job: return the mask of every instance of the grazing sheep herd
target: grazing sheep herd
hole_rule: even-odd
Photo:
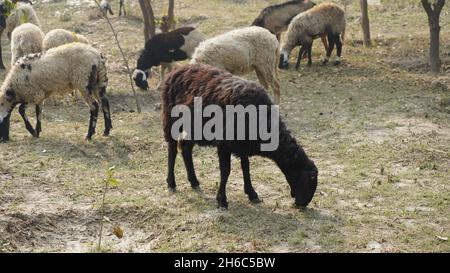
[[[220,183],[217,199],[219,207],[227,209],[226,184],[230,171],[230,158],[232,154],[240,158],[244,179],[244,189],[250,200],[256,203],[261,201],[251,183],[249,167],[249,157],[257,155],[272,159],[285,175],[296,205],[304,207],[311,202],[317,187],[318,170],[281,120],[274,122],[268,117],[266,126],[278,126],[279,147],[272,151],[259,150],[263,139],[249,140],[212,140],[188,138],[174,138],[171,131],[176,119],[171,117],[174,107],[181,105],[193,110],[195,98],[202,98],[203,107],[214,105],[223,110],[229,106],[272,107],[280,102],[281,97],[278,68],[287,69],[290,52],[297,46],[301,46],[296,68],[306,52],[309,66],[312,62],[311,53],[313,40],[321,37],[326,49],[325,65],[336,45],[337,51],[336,65],[341,61],[342,43],[346,25],[344,11],[333,3],[316,4],[309,0],[296,0],[268,7],[256,18],[251,26],[233,30],[208,39],[194,27],[184,27],[156,35],[147,42],[137,61],[132,78],[137,86],[147,90],[152,67],[161,66],[160,80],[157,89],[161,87],[163,127],[165,139],[168,144],[168,171],[167,182],[170,189],[175,190],[176,186],[174,171],[175,161],[178,150],[182,153],[189,181],[194,189],[199,187],[193,164],[192,151],[195,144],[202,146],[213,146],[217,148],[220,165]],[[0,2],[0,36],[4,31],[11,40],[11,67],[0,88],[0,141],[8,142],[11,112],[19,104],[19,112],[24,121],[26,128],[34,138],[40,136],[42,105],[46,99],[56,94],[65,94],[78,89],[90,110],[90,120],[86,139],[90,140],[94,136],[100,106],[104,116],[105,124],[104,136],[108,136],[112,127],[110,107],[106,92],[108,82],[106,60],[98,50],[91,46],[85,36],[62,29],[54,29],[45,34],[41,31],[39,21],[31,5],[24,3],[13,4],[8,0]],[[32,126],[25,113],[29,104],[36,104],[36,127]],[[237,77],[255,71],[260,84]],[[113,13],[108,1],[102,0],[100,7],[105,16]],[[165,78],[165,70],[171,70],[174,63],[190,59],[190,63],[176,68]],[[271,100],[267,92],[268,87],[274,91],[275,105]],[[257,116],[269,117],[271,113],[258,110]],[[120,15],[125,14],[124,1],[120,0]],[[247,123],[245,129],[247,133],[253,128]],[[281,40],[281,34],[287,30],[286,36]],[[224,132],[229,128],[223,125]]]

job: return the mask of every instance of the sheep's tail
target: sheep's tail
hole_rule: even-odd
[[[98,66],[98,85],[100,88],[103,87],[107,87],[108,83],[107,71],[106,64],[107,60],[101,53],[100,55],[100,60]]]

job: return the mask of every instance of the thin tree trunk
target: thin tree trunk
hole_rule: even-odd
[[[174,16],[174,0],[169,0],[168,13],[162,17],[160,28],[163,33],[167,32],[173,27],[175,23]]]
[[[361,14],[361,24],[363,32],[363,40],[364,46],[369,47],[371,46],[371,42],[370,25],[368,11],[368,5],[367,0],[360,0]]]
[[[440,72],[441,68],[440,49],[440,16],[442,9],[445,4],[445,0],[438,0],[432,4],[427,0],[421,0],[422,4],[427,14],[430,31],[430,51],[429,55],[430,61],[429,59],[430,64],[431,72],[436,74]]]
[[[144,34],[145,42],[147,41],[155,35],[155,22],[153,10],[151,5],[150,0],[139,0],[140,7],[143,15],[144,23]]]
[[[440,51],[440,32],[439,19],[434,18],[432,21],[433,21],[430,26],[430,63],[431,71],[434,73],[439,73],[440,71],[441,66]]]
[[[173,28],[174,24],[175,24],[174,7],[175,1],[173,0],[169,0],[168,13],[168,15],[169,29]]]

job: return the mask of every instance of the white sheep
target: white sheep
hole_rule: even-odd
[[[15,28],[12,33],[11,38],[11,67],[19,58],[32,53],[38,53],[42,51],[42,45],[44,38],[44,34],[41,29],[37,26],[33,24],[29,23],[25,23]]]
[[[308,55],[308,65],[312,65],[312,44],[314,39],[326,34],[328,35],[329,44],[324,64],[328,62],[335,45],[337,48],[337,59],[335,63],[339,64],[341,60],[342,45],[341,36],[344,41],[346,25],[345,12],[337,5],[333,3],[322,3],[296,16],[292,21],[289,26],[281,47],[280,66],[281,69],[287,69],[289,65],[288,62],[289,56],[293,49],[299,45],[302,46],[299,53],[299,57],[297,62],[296,69],[299,69],[301,58],[306,51]]]
[[[275,100],[277,104],[280,102],[280,88],[277,70],[277,62],[279,54],[279,43],[276,37],[269,30],[256,26],[252,26],[231,31],[207,40],[203,42],[196,48],[191,61],[192,64],[199,63],[204,63],[227,70],[233,74],[242,75],[255,71],[260,82],[267,90],[269,86],[273,89],[275,96]]]
[[[53,29],[46,34],[43,41],[42,47],[44,51],[56,47],[66,44],[70,43],[77,42],[88,44],[90,44],[89,43],[88,39],[84,36],[64,29]]]
[[[40,121],[41,107],[45,99],[57,94],[61,95],[66,94],[75,89],[80,91],[85,101],[89,106],[91,113],[88,133],[86,139],[90,140],[95,131],[100,103],[102,108],[105,120],[104,136],[108,136],[112,127],[110,115],[109,102],[106,96],[106,89],[108,81],[105,58],[94,48],[88,45],[80,43],[72,43],[51,49],[44,53],[30,54],[18,60],[8,73],[0,89],[0,140],[7,141],[9,137],[9,121],[11,113],[16,104],[20,104],[19,111],[29,132],[35,137],[39,137],[41,129]],[[37,125],[35,130],[31,125],[25,113],[27,104],[36,104]]]
[[[10,11],[10,13],[6,20],[6,26],[4,31],[7,35],[9,39],[10,38],[13,30],[20,25],[24,23],[30,23],[35,25],[41,27],[39,20],[33,8],[30,4],[24,3],[19,2],[14,9]]]
[[[0,36],[5,32],[7,35],[8,39],[11,39],[12,31],[18,26],[24,23],[28,22],[40,27],[40,24],[37,16],[34,10],[30,4],[20,3],[13,3],[9,1],[0,2]],[[2,50],[1,43],[0,46],[0,69],[5,69],[2,56],[1,54]]]

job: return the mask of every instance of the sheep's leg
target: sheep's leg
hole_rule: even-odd
[[[112,124],[110,112],[110,106],[109,101],[106,95],[106,87],[102,87],[99,93],[101,104],[104,117],[105,125],[104,136],[109,136],[111,128],[112,130]]]
[[[5,69],[5,64],[4,66],[2,55],[2,47],[0,42],[0,69]],[[4,30],[0,31],[0,38],[2,35],[3,31]]]
[[[311,43],[307,45],[308,62],[308,66],[311,67],[312,65],[312,43]]]
[[[171,140],[168,143],[168,173],[167,180],[168,186],[171,191],[175,192],[176,186],[175,176],[174,171],[175,164],[177,153],[177,144],[175,141]]]
[[[255,71],[257,75],[258,81],[259,79],[260,84],[264,86],[264,88],[268,89],[269,87],[269,85],[265,77],[263,72],[258,69],[255,69]]]
[[[276,104],[279,104],[281,95],[280,92],[280,86],[278,80],[274,78],[276,76],[272,75],[272,72],[268,72],[263,70],[255,69],[259,82],[263,85],[265,89],[269,90],[269,83],[274,93],[275,101]]]
[[[10,122],[10,118],[11,114],[9,114],[3,121],[4,126],[0,127],[0,142],[8,142],[9,140],[9,134]]]
[[[281,34],[277,34],[276,37],[279,43],[280,41],[281,43]]]
[[[189,181],[191,185],[192,188],[198,190],[200,185],[196,175],[193,162],[192,153],[194,145],[194,143],[186,141],[184,141],[183,144],[182,154]]]
[[[323,62],[323,65],[326,65],[328,63],[332,53],[334,49],[335,43],[334,35],[330,34],[328,36],[329,45],[328,45],[326,57]]]
[[[326,34],[324,34],[321,36],[321,40],[323,44],[326,51],[328,51],[329,45],[327,41],[327,35],[329,39],[329,36]]]
[[[226,185],[231,169],[231,153],[227,148],[221,147],[219,145],[218,150],[219,159],[220,167],[221,179],[219,188],[216,199],[217,199],[219,208],[223,208],[227,209],[228,207],[227,199],[226,194]]]
[[[300,67],[301,61],[304,55],[307,51],[306,50],[306,46],[302,46],[299,52],[299,55],[297,60],[296,67],[295,67],[297,71]]]
[[[337,49],[337,58],[335,62],[335,65],[339,65],[341,62],[342,46],[343,46],[342,43],[340,36],[340,34],[336,34],[335,37],[335,41]]]
[[[251,180],[249,165],[249,160],[248,156],[241,156],[241,167],[243,172],[244,182],[244,191],[248,196],[249,200],[253,203],[260,203],[261,201],[258,196],[252,185]]]
[[[120,0],[119,16],[123,15],[122,14],[122,9],[123,11],[124,16],[126,16],[126,13],[124,4],[124,0]]]
[[[94,101],[94,102],[91,103],[90,118],[88,133],[86,139],[87,140],[91,140],[92,136],[95,134],[95,130],[97,122],[98,117],[99,107],[98,103]]]
[[[36,116],[36,137],[40,137],[39,136],[41,132],[41,122],[42,106],[40,104],[36,104],[35,108]]]
[[[35,130],[29,121],[28,116],[27,118],[26,112],[27,104],[23,103],[19,106],[19,112],[24,121],[26,128],[30,133],[32,136],[37,138],[38,136]]]

